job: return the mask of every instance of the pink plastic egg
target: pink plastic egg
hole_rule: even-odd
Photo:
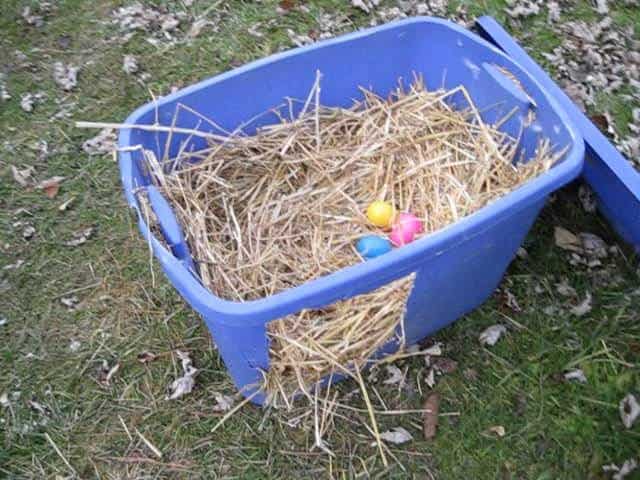
[[[423,232],[424,230],[423,222],[419,218],[414,215],[410,213],[400,213],[397,218],[396,223],[401,225],[403,230],[408,230],[413,232],[414,236],[419,234]]]
[[[393,225],[392,230],[389,237],[393,245],[397,247],[401,247],[402,246],[412,242],[415,237],[415,233],[412,229],[403,227],[403,225],[399,222]]]

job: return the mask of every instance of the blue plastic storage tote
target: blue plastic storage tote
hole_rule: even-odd
[[[530,155],[542,135],[558,148],[567,147],[566,156],[549,171],[479,211],[442,230],[378,258],[355,265],[266,298],[240,303],[219,299],[202,286],[193,270],[189,251],[169,205],[154,187],[149,188],[149,199],[161,226],[168,251],[147,227],[134,192],[149,185],[139,146],[154,151],[159,158],[163,155],[167,134],[135,128],[121,130],[119,163],[127,201],[138,213],[139,227],[171,282],[185,299],[203,317],[236,384],[246,396],[254,392],[262,378],[260,371],[269,369],[267,322],[307,308],[317,308],[369,291],[414,272],[416,276],[403,321],[407,345],[421,340],[482,303],[492,293],[550,193],[575,178],[581,171],[584,152],[583,140],[564,112],[534,79],[495,47],[451,22],[418,16],[268,57],[202,82],[139,108],[125,122],[131,125],[171,125],[179,103],[211,118],[228,131],[281,103],[285,97],[305,98],[314,82],[317,69],[323,74],[322,93],[324,106],[350,106],[354,98],[361,98],[360,85],[385,96],[396,86],[399,78],[410,79],[421,73],[429,90],[464,85],[487,121],[494,121],[519,106],[519,112],[500,128],[515,136],[523,128],[520,147]],[[213,127],[182,108],[174,127],[211,131]],[[174,133],[169,146],[171,156],[181,148],[197,149],[205,147],[204,140]],[[261,117],[244,129],[250,133],[255,127],[279,121],[275,115]],[[254,402],[263,403],[263,394],[252,397]]]

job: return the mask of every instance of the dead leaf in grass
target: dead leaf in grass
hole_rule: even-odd
[[[506,431],[503,425],[498,425],[497,426],[493,426],[488,429],[486,433],[492,433],[501,438],[505,436],[506,435]]]
[[[440,357],[434,360],[433,366],[434,368],[444,374],[454,373],[457,369],[458,364],[455,360],[445,357]]]
[[[214,396],[216,403],[212,408],[214,412],[227,412],[233,407],[234,403],[234,397],[215,392]]]
[[[137,59],[132,55],[125,55],[123,59],[123,71],[128,74],[133,75],[139,71],[139,67]]]
[[[110,386],[110,383],[113,377],[118,371],[120,368],[120,362],[116,363],[113,367],[109,367],[107,360],[103,360],[101,367],[98,373],[98,381],[101,385],[106,386]]]
[[[633,394],[627,394],[621,401],[619,405],[619,409],[620,417],[625,428],[630,429],[633,425],[640,415],[640,405],[636,398]]]
[[[73,233],[73,239],[69,240],[63,244],[70,247],[76,247],[83,244],[87,242],[92,235],[94,230],[92,226],[77,232]]]
[[[174,380],[170,386],[171,393],[166,398],[166,400],[175,400],[191,392],[195,385],[195,381],[194,377],[198,373],[197,369],[193,367],[191,358],[188,352],[183,352],[177,349],[176,354],[181,360],[184,375]]]
[[[587,383],[587,379],[584,373],[581,369],[576,369],[568,371],[564,375],[564,379],[567,381],[575,381],[581,383]]]
[[[14,180],[22,187],[27,187],[31,183],[33,175],[35,171],[34,167],[29,166],[23,169],[19,169],[11,164],[11,169]]]
[[[75,198],[76,197],[72,197],[70,198],[58,206],[58,210],[61,212],[62,212],[66,211]]]
[[[151,352],[147,351],[143,351],[137,355],[137,358],[140,363],[147,364],[152,362],[156,360],[157,359],[157,355],[156,355]]]
[[[429,388],[433,388],[435,385],[435,371],[432,367],[425,378],[425,382]]]
[[[582,243],[578,237],[568,230],[557,225],[554,229],[554,234],[555,244],[562,249],[578,253],[583,253]]]
[[[569,285],[567,279],[563,278],[561,282],[555,285],[557,292],[561,295],[565,297],[577,297],[577,293],[574,288]]]
[[[510,290],[505,288],[504,291],[504,302],[505,306],[511,309],[512,311],[517,312],[521,312],[522,310],[515,296]]]
[[[29,240],[35,235],[36,231],[35,227],[31,225],[26,225],[23,230],[22,235],[25,240]]]
[[[384,432],[380,434],[380,438],[385,441],[390,443],[397,444],[402,444],[407,442],[413,440],[412,436],[407,430],[402,427],[396,427],[391,430]]]
[[[584,300],[579,304],[571,308],[570,311],[573,315],[580,317],[584,316],[592,310],[592,296],[588,291]]]
[[[585,212],[590,213],[595,213],[597,206],[594,194],[590,187],[587,185],[581,185],[579,189],[578,196],[580,202]]]
[[[393,365],[386,365],[385,368],[389,377],[383,381],[383,384],[388,385],[398,385],[400,388],[404,383],[404,375],[402,371],[397,367]]]
[[[279,6],[282,10],[289,11],[296,7],[297,1],[295,0],[282,0],[279,2]]]
[[[91,156],[110,153],[116,149],[116,135],[115,130],[106,128],[100,131],[96,136],[85,141],[82,145],[83,151]]]
[[[59,191],[60,183],[66,178],[61,176],[55,176],[48,179],[42,181],[38,184],[36,186],[37,189],[43,190],[46,196],[51,199],[55,198]]]
[[[7,408],[10,404],[7,393],[5,392],[3,392],[0,396],[0,407]]]
[[[423,413],[423,436],[426,441],[434,438],[436,434],[439,420],[440,393],[435,392],[428,396],[423,405],[424,412]]]
[[[32,94],[30,93],[26,93],[21,96],[20,105],[21,109],[27,113],[31,113],[34,109],[34,98]]]
[[[476,369],[472,368],[468,368],[463,371],[463,375],[466,380],[469,381],[476,381],[478,377],[478,373]]]
[[[603,259],[608,257],[608,245],[601,238],[594,234],[587,232],[579,233],[579,237],[582,244],[584,250],[587,255],[593,258]]]
[[[637,469],[638,465],[637,461],[634,459],[628,459],[623,463],[622,467],[618,467],[617,465],[613,464],[603,466],[602,468],[604,473],[614,472],[611,480],[622,480],[635,470]]]
[[[27,405],[28,403],[29,407],[40,414],[44,416],[48,416],[50,413],[50,409],[47,407],[36,401],[35,398],[31,398],[33,399],[28,400]]]
[[[55,62],[53,66],[53,77],[55,82],[66,91],[71,91],[77,84],[77,76],[80,68],[74,66],[70,64],[66,64],[66,65],[61,62]]]
[[[70,309],[74,309],[77,305],[79,302],[78,298],[76,296],[73,296],[69,297],[63,297],[59,300],[63,305]]]
[[[505,326],[501,325],[492,325],[483,331],[479,336],[479,340],[482,345],[486,345],[491,346],[495,345],[502,335],[506,333],[507,330]]]

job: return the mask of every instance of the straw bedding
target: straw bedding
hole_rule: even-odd
[[[553,150],[548,141],[542,140],[535,152],[526,152],[532,161],[518,163],[517,140],[484,123],[462,86],[450,91],[427,91],[419,77],[406,89],[399,87],[386,99],[363,89],[363,99],[348,109],[321,106],[320,75],[297,117],[281,115],[282,122],[262,128],[251,137],[238,130],[211,142],[207,150],[182,154],[176,159],[157,160],[149,151],[144,153],[155,182],[170,201],[185,232],[202,283],[216,295],[230,300],[246,301],[271,295],[362,261],[353,245],[363,234],[383,233],[368,223],[364,213],[371,201],[382,199],[392,202],[399,211],[410,211],[423,220],[426,235],[472,213],[550,168],[562,154]],[[308,392],[311,385],[326,374],[358,368],[374,351],[399,332],[405,305],[413,280],[411,276],[369,293],[317,310],[299,312],[269,324],[271,367],[265,374],[264,388],[272,395],[273,403],[288,403],[295,392]],[[447,100],[454,94],[466,96],[468,108],[454,111]]]

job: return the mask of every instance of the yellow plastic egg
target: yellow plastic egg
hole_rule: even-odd
[[[366,212],[368,220],[375,226],[383,228],[390,228],[393,222],[395,214],[395,209],[389,202],[383,201],[375,201],[369,205]]]

